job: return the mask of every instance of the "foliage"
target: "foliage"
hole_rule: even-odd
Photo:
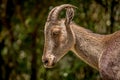
[[[79,59],[71,52],[68,53],[57,65],[54,69],[45,69],[41,61],[42,52],[43,52],[44,39],[44,35],[43,33],[44,29],[44,25],[49,12],[52,8],[58,5],[67,3],[72,4],[78,7],[78,8],[75,13],[74,22],[86,28],[90,29],[94,32],[104,34],[111,33],[119,29],[120,27],[120,1],[118,0],[61,0],[10,0],[1,0],[0,3],[0,73],[0,80],[100,80],[100,77],[98,71],[97,71]],[[64,13],[61,12],[61,16],[65,16]]]

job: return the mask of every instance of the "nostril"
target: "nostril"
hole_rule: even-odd
[[[47,59],[42,62],[46,65],[47,63],[48,65],[48,60]]]

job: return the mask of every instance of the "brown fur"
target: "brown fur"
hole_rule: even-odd
[[[105,44],[106,44],[105,48],[106,47],[103,53],[100,58],[99,62],[99,66],[100,70],[99,68],[102,78],[105,80],[120,80],[120,31],[117,32],[113,33],[115,34],[112,34],[110,38],[109,37]]]
[[[98,63],[99,57],[102,52],[104,48],[104,44],[100,44],[104,42],[103,41],[105,37],[104,35],[95,34],[88,30],[74,24],[71,24],[73,32],[74,32],[75,36],[75,44],[72,49],[73,52],[79,57],[91,66],[95,68],[96,69],[98,69]]]
[[[112,34],[106,35],[102,35],[94,33],[82,27],[77,25],[71,21],[74,15],[74,11],[73,10],[69,4],[65,4],[63,5],[55,7],[52,11],[51,9],[51,11],[48,18],[52,18],[47,20],[50,20],[46,22],[45,29],[44,34],[45,32],[45,40],[44,49],[44,53],[42,57],[42,60],[46,68],[51,68],[70,50],[74,52],[78,57],[88,64],[94,68],[101,71],[100,72],[100,73],[104,80],[120,80],[120,31],[118,31]],[[66,18],[61,20],[57,20],[58,14],[57,9],[60,13],[61,8],[67,8],[66,14]],[[55,14],[51,17],[49,16],[53,14],[53,13]]]

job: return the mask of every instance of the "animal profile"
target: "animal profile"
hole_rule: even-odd
[[[45,38],[44,49],[44,53],[42,57],[42,61],[45,67],[48,68],[52,68],[68,51],[72,51],[74,53],[82,60],[88,64],[92,67],[100,71],[101,77],[105,80],[120,80],[120,41],[120,31],[118,31],[112,34],[107,35],[103,35],[95,33],[76,24],[72,21],[72,20],[74,16],[74,8],[76,8],[76,7],[70,4],[62,4],[64,5],[57,6],[50,11],[46,22],[44,32]],[[64,8],[66,11],[66,15],[65,19],[60,19],[58,18],[59,14]]]

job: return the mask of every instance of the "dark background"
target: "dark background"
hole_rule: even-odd
[[[51,69],[45,69],[41,61],[41,57],[43,53],[44,35],[43,33],[44,29],[44,25],[46,21],[49,11],[54,7],[63,4],[67,3],[72,4],[78,7],[75,12],[75,16],[73,20],[76,23],[95,32],[95,33],[106,34],[112,33],[120,29],[120,0],[0,0],[0,80],[100,80],[100,76],[98,72],[82,61],[71,52],[70,52],[57,64],[55,68]],[[65,17],[64,12],[61,12],[61,17]]]

